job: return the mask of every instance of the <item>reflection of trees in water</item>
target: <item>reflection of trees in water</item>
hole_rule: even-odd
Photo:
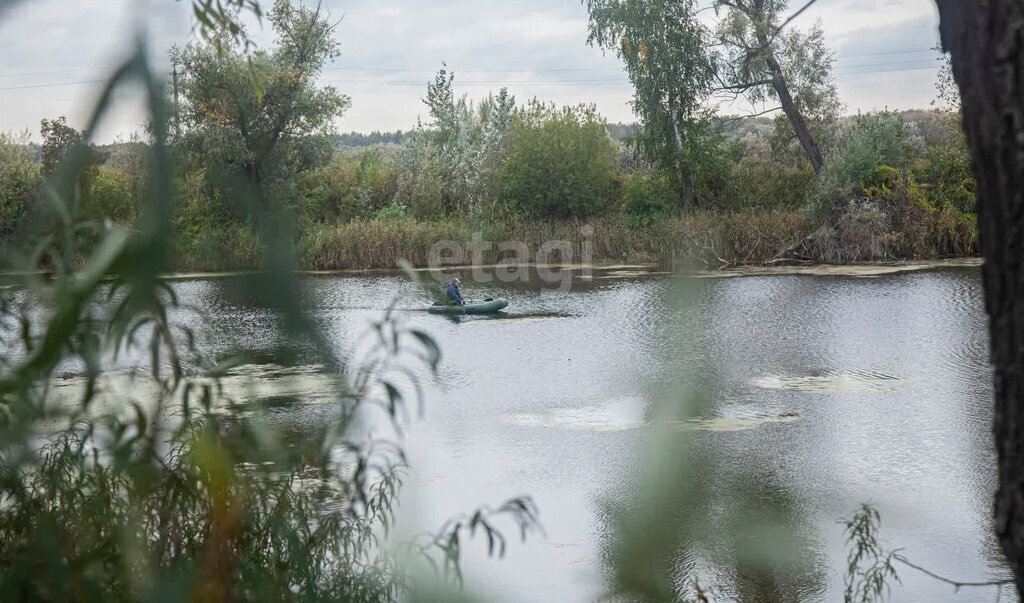
[[[656,600],[698,597],[698,588],[716,600],[774,601],[815,599],[828,589],[827,563],[813,524],[799,499],[783,485],[781,478],[769,472],[743,469],[743,464],[725,455],[716,457],[710,448],[718,434],[699,434],[684,436],[695,450],[688,464],[684,461],[656,476],[650,475],[645,485],[619,491],[633,493],[629,498],[606,501],[604,512],[613,529],[605,534],[602,559],[615,583],[610,588]],[[650,478],[655,480],[657,490],[652,492]]]
[[[777,601],[818,598],[828,589],[827,564],[812,518],[803,501],[786,485],[786,479],[769,468],[752,462],[760,431],[680,433],[669,426],[697,418],[713,416],[712,407],[722,386],[713,376],[723,369],[712,366],[696,375],[681,366],[692,366],[709,339],[714,339],[712,323],[700,320],[708,306],[706,287],[680,281],[664,288],[664,302],[670,309],[661,332],[689,344],[660,346],[661,353],[650,361],[677,367],[661,374],[675,375],[648,387],[648,399],[655,401],[645,414],[651,429],[640,431],[641,464],[611,499],[603,501],[602,516],[612,528],[602,535],[602,559],[612,583],[608,587],[617,594],[651,600],[698,598],[702,591],[715,600]],[[696,391],[688,380],[700,383]]]

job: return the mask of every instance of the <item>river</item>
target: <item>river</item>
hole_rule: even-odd
[[[705,518],[713,528],[697,552],[680,552],[677,574],[695,573],[723,599],[841,601],[846,552],[841,520],[867,501],[881,513],[881,542],[933,571],[958,580],[991,580],[1008,574],[993,534],[991,512],[996,473],[990,433],[992,386],[979,269],[967,267],[862,277],[819,274],[686,278],[626,271],[602,272],[557,289],[535,278],[514,283],[462,281],[467,297],[508,297],[508,311],[497,317],[445,317],[424,313],[425,297],[403,276],[308,275],[301,296],[333,346],[346,358],[360,349],[368,327],[397,298],[399,320],[434,335],[444,355],[437,376],[421,367],[414,371],[426,389],[422,417],[416,411],[402,441],[411,463],[399,513],[399,535],[435,528],[452,515],[528,493],[539,506],[545,533],[521,543],[512,528],[504,560],[487,560],[482,540],[466,545],[466,589],[490,601],[591,601],[606,595],[615,536],[608,517],[645,499],[643,475],[653,434],[687,443],[695,463],[663,478],[687,481],[699,499],[667,517],[666,532]],[[174,289],[209,321],[199,344],[213,357],[239,343],[254,350],[274,346],[271,316],[235,293],[226,278],[176,280]],[[759,498],[796,547],[800,565],[781,576],[745,575],[733,543],[714,534],[748,512],[742,496]],[[996,588],[964,589],[954,596],[952,588],[905,567],[899,567],[902,584],[893,585],[893,601],[993,601]],[[309,403],[272,409],[272,420],[295,433],[332,416],[311,390]],[[659,431],[658,407],[683,405],[701,401],[698,418]],[[775,536],[767,529],[753,545],[771,551]]]

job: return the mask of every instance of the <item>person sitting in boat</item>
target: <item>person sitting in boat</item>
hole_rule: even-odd
[[[452,305],[464,305],[465,301],[461,295],[459,288],[460,280],[456,277],[447,285],[447,297]]]

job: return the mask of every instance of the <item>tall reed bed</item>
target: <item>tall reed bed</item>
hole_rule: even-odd
[[[513,243],[526,247],[525,261],[534,262],[617,264],[671,264],[680,262],[710,268],[732,265],[761,264],[774,258],[783,250],[815,233],[814,244],[805,246],[803,258],[826,263],[912,259],[928,259],[976,253],[976,226],[969,216],[955,216],[949,211],[935,210],[917,220],[885,220],[884,224],[862,225],[863,220],[850,219],[833,226],[833,236],[823,238],[816,222],[796,211],[746,212],[693,211],[680,216],[640,221],[618,215],[583,221],[505,220],[485,223],[468,220],[419,221],[367,219],[316,226],[298,234],[295,241],[300,268],[311,270],[345,270],[394,269],[402,259],[418,267],[429,266],[439,247],[446,242],[465,250],[462,258],[445,255],[446,263],[495,263],[509,260],[511,253],[500,249],[499,243]],[[176,246],[175,269],[183,271],[261,269],[260,237],[242,227],[200,236],[188,245]],[[556,242],[564,242],[571,253],[558,252],[538,253]],[[858,233],[866,228],[883,244],[869,244]],[[480,251],[473,255],[474,244]]]

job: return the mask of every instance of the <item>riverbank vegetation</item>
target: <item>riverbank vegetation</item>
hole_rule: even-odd
[[[591,42],[622,56],[634,85],[638,126],[609,125],[591,105],[558,107],[535,99],[520,104],[505,88],[476,101],[457,94],[455,74],[442,67],[425,91],[428,120],[408,131],[360,136],[335,134],[333,123],[351,101],[334,87],[317,85],[316,73],[339,52],[329,35],[318,46],[252,56],[223,40],[194,43],[172,52],[178,75],[169,129],[175,161],[173,267],[178,270],[244,269],[262,266],[265,244],[258,221],[274,221],[297,248],[300,267],[312,269],[394,268],[399,257],[421,265],[438,241],[523,241],[533,256],[543,242],[554,239],[579,243],[589,231],[593,262],[688,262],[711,267],[749,263],[800,261],[836,263],[974,255],[977,251],[973,181],[954,92],[940,77],[940,108],[842,116],[831,80],[831,56],[818,29],[772,41],[776,59],[739,74],[735,55],[707,55],[705,43],[716,38],[741,49],[750,44],[752,20],[777,18],[725,11],[716,31],[699,23],[688,3],[669,3],[679,24],[673,44],[692,48],[694,64],[684,73],[675,68],[675,47],[649,43],[650,32],[665,25],[651,7],[608,1],[591,5]],[[31,248],[34,224],[52,218],[42,182],[82,135],[61,118],[42,121],[42,146],[31,145],[28,133],[0,135],[0,232],[10,259]],[[109,145],[91,145],[86,167],[78,177],[76,215],[97,224],[107,220],[138,229],[148,191],[147,142],[136,138]],[[720,117],[709,110],[709,100],[726,91],[768,104],[790,97],[778,117]],[[671,80],[688,96],[667,98],[654,77]],[[242,208],[231,198],[274,199],[273,206]]]
[[[235,339],[212,333],[212,323],[185,318],[193,310],[158,275],[170,269],[182,222],[171,208],[183,175],[173,173],[172,153],[186,144],[210,144],[203,132],[171,149],[166,100],[146,60],[146,40],[141,35],[135,51],[116,71],[90,120],[101,124],[113,94],[140,87],[153,120],[151,144],[123,144],[106,160],[62,119],[46,122],[39,169],[24,156],[25,146],[5,140],[0,153],[19,169],[3,171],[2,185],[22,203],[4,214],[6,235],[25,235],[35,247],[28,263],[50,267],[54,278],[24,272],[15,286],[0,290],[0,601],[383,601],[416,598],[451,600],[459,596],[445,591],[459,584],[463,547],[473,535],[487,537],[487,556],[503,556],[509,528],[525,538],[539,530],[537,511],[530,497],[519,497],[448,520],[437,531],[396,537],[391,533],[406,457],[394,437],[408,425],[409,407],[422,396],[416,368],[434,376],[441,352],[428,334],[402,325],[390,312],[378,321],[364,355],[343,358],[294,293],[300,289],[290,243],[266,217],[280,211],[272,199],[264,205],[247,203],[235,186],[259,196],[288,165],[288,157],[243,137],[233,142],[264,153],[243,164],[226,159],[223,176],[247,174],[251,181],[228,181],[222,201],[237,221],[260,229],[267,270],[225,285],[266,312],[271,339],[254,347],[244,333]],[[310,61],[326,55],[333,22],[319,11],[277,2],[267,18],[290,41],[253,60],[255,70],[269,64],[293,74],[278,87],[265,78],[261,92],[285,102],[340,104],[341,95],[303,96],[301,81]],[[275,376],[300,372],[320,379],[327,401],[323,419],[294,433],[268,419],[268,411],[308,403],[300,394],[283,391]],[[218,5],[196,5],[203,32],[219,37],[230,31],[216,25]],[[196,342],[208,336],[223,344],[215,356],[204,354]],[[10,228],[29,217],[30,231]],[[373,421],[381,433],[368,433],[363,421]]]
[[[403,328],[390,312],[373,326],[371,351],[363,364],[339,358],[317,318],[304,313],[294,268],[392,267],[402,257],[423,264],[437,241],[521,241],[533,252],[554,239],[592,248],[594,261],[669,261],[686,257],[708,266],[786,261],[851,261],[972,254],[976,245],[972,177],[954,111],[886,113],[840,118],[829,98],[827,71],[799,72],[799,65],[827,65],[819,33],[781,35],[780,17],[722,1],[718,30],[704,30],[688,3],[660,3],[592,2],[596,41],[628,57],[643,126],[627,141],[616,140],[592,106],[556,107],[535,101],[520,105],[504,90],[475,104],[453,93],[454,77],[443,68],[426,90],[430,121],[392,143],[353,154],[338,151],[330,122],[349,104],[345,94],[316,85],[316,72],[337,52],[327,15],[281,1],[267,17],[282,39],[272,51],[251,54],[219,3],[195,3],[204,42],[175,51],[182,77],[170,108],[147,64],[143,42],[110,83],[113,89],[135,81],[149,94],[150,139],[100,147],[60,118],[43,122],[41,147],[9,134],[0,141],[0,225],[5,261],[26,268],[44,266],[61,278],[25,277],[23,287],[0,289],[0,501],[0,553],[5,571],[0,587],[6,599],[335,600],[430,598],[409,568],[384,549],[405,457],[391,442],[370,439],[351,419],[364,407],[383,409],[385,422],[399,432],[416,387],[408,361],[436,370],[440,351],[426,333]],[[661,600],[680,598],[679,570],[667,563],[712,527],[733,532],[726,570],[761,578],[800,571],[799,546],[778,546],[799,530],[778,531],[787,488],[754,477],[713,485],[740,503],[733,518],[705,507],[688,476],[703,460],[675,436],[641,468],[637,512],[616,509],[611,594]],[[226,284],[276,321],[278,341],[260,350],[236,349],[219,358],[202,357],[190,330],[173,319],[187,309],[157,274],[175,269],[255,268],[267,269]],[[221,381],[254,365],[294,368],[299,356],[333,378],[336,416],[293,437],[264,420],[263,411],[303,402],[293,395],[260,401],[233,399]],[[464,539],[482,532],[491,555],[503,555],[506,541],[493,522],[503,516],[524,538],[539,527],[531,499],[517,497],[493,509],[485,507],[404,545],[411,556],[457,580]],[[728,120],[701,110],[716,82],[759,99],[778,97],[785,117]],[[861,566],[890,559],[876,545],[868,509],[846,527],[863,533],[851,558],[847,594],[887,577]],[[686,422],[701,416],[708,397],[668,383],[664,417]],[[148,373],[133,375],[129,395],[103,400],[121,354],[148,359]],[[717,59],[701,62],[710,35],[737,51],[720,74]],[[644,35],[669,21],[688,29],[661,49]],[[648,86],[661,67],[675,78],[704,73],[684,86]],[[677,69],[676,43],[693,50],[696,70]],[[62,400],[53,391],[72,379],[78,387]],[[864,589],[850,600],[871,600],[883,590]],[[662,97],[664,89],[687,90],[690,98]],[[480,255],[484,263],[503,259],[495,248]],[[93,119],[100,121],[110,98],[102,98]],[[694,576],[695,597],[707,600]]]

